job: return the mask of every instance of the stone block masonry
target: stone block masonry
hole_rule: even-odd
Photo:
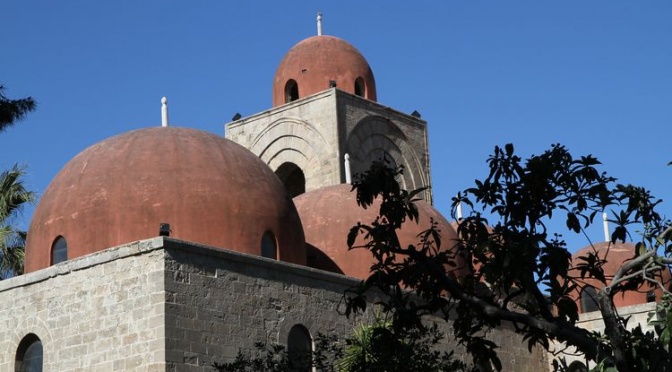
[[[112,248],[5,281],[0,283],[0,371],[14,371],[17,348],[25,335],[34,334],[42,341],[44,371],[212,371],[213,362],[232,361],[240,350],[252,350],[256,342],[286,344],[290,329],[300,323],[314,338],[318,333],[335,334],[342,338],[350,335],[357,324],[370,318],[370,314],[350,320],[339,312],[343,290],[358,284],[357,280],[328,272],[163,237],[159,237]],[[506,371],[542,371],[546,365],[541,352],[529,353],[519,337],[505,327],[492,332],[491,337],[498,342]],[[448,338],[443,344],[447,350],[456,350],[459,357],[467,356]],[[444,323],[448,337],[450,324]]]
[[[39,337],[43,345],[44,353],[44,371],[165,371],[164,344],[165,292],[163,288],[164,251],[156,249],[162,245],[161,239],[152,239],[114,248],[76,260],[68,261],[49,268],[0,282],[0,301],[3,305],[0,311],[0,371],[13,371],[18,345],[25,336],[32,333]]]

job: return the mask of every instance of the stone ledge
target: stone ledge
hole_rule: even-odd
[[[36,271],[2,281],[0,281],[0,293],[15,288],[25,286],[44,281],[57,276],[63,275],[127,257],[133,256],[163,248],[164,244],[164,237],[156,237],[148,239],[137,241],[114,247],[70,260]]]
[[[165,237],[157,237],[148,239],[137,241],[118,246],[60,263],[56,265],[40,270],[5,280],[0,282],[0,293],[16,288],[25,286],[44,281],[56,277],[128,257],[144,254],[157,250],[177,250],[201,256],[209,256],[215,258],[224,259],[245,264],[252,266],[270,268],[282,272],[290,272],[296,275],[352,286],[359,284],[360,280],[342,275],[304,266],[218,248],[211,247],[196,243]]]

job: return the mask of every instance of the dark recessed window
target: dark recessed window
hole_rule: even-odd
[[[40,339],[34,334],[28,334],[20,343],[16,353],[15,372],[41,372],[43,369],[43,347]]]
[[[599,310],[597,299],[597,292],[595,288],[591,286],[586,286],[581,293],[581,304],[582,312],[590,312]]]
[[[271,231],[267,231],[262,235],[261,247],[262,257],[270,258],[273,259],[277,259],[277,244],[276,239],[274,235]]]
[[[292,327],[288,335],[287,345],[287,349],[293,369],[291,370],[302,372],[306,372],[310,371],[312,347],[312,338],[307,328],[301,324],[297,324]]]
[[[289,162],[281,164],[275,172],[280,179],[291,198],[293,198],[301,194],[305,193],[305,186],[306,182],[304,172],[296,164]]]
[[[67,252],[68,248],[66,239],[62,236],[57,237],[52,246],[51,259],[51,265],[56,264],[67,260],[68,256]]]
[[[646,294],[646,301],[649,302],[655,302],[656,300],[656,296],[654,291],[648,291]]]
[[[582,362],[578,361],[574,361],[569,365],[568,370],[570,372],[588,372],[588,370],[587,368]]]
[[[365,97],[365,85],[364,81],[362,77],[358,77],[355,82],[354,91],[357,96]]]
[[[299,92],[298,85],[296,81],[292,79],[291,79],[286,83],[285,88],[285,101],[286,103],[298,100],[299,96]]]

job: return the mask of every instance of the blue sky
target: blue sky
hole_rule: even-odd
[[[418,110],[429,123],[431,164],[436,208],[448,215],[451,196],[487,175],[486,160],[494,146],[512,142],[521,156],[541,153],[553,143],[565,144],[575,156],[592,154],[602,161],[602,168],[624,183],[642,184],[663,200],[672,200],[671,134],[672,112],[672,0],[622,0],[390,1],[149,1],[42,1],[22,0],[3,3],[0,79],[10,97],[34,96],[39,109],[0,136],[0,170],[17,163],[28,164],[27,186],[40,194],[63,165],[83,149],[105,138],[137,128],[160,125],[160,97],[168,96],[171,124],[201,129],[223,135],[225,125],[237,111],[245,116],[270,108],[273,73],[284,54],[297,42],[316,33],[316,12],[323,11],[323,33],[340,37],[355,45],[368,60],[376,76],[379,103],[407,113]],[[592,239],[603,239],[599,223],[588,232]],[[28,208],[17,224],[27,227],[33,208]],[[585,239],[569,237],[568,241],[576,248],[587,245]],[[670,216],[670,202],[664,202],[662,211]]]

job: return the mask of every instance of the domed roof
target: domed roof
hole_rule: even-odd
[[[291,101],[331,88],[333,81],[338,89],[361,96],[373,101],[377,99],[374,75],[368,63],[359,51],[349,43],[339,38],[331,36],[320,35],[305,39],[292,47],[284,57],[277,69],[274,80],[273,93],[273,107],[279,106]]]
[[[26,272],[34,271],[51,265],[51,249],[58,237],[64,237],[67,243],[67,255],[70,259],[129,242],[159,236],[159,223],[169,223],[174,238],[261,256],[262,236],[275,238],[276,254],[280,260],[305,264],[305,245],[301,223],[295,208],[281,183],[270,168],[251,152],[230,140],[199,130],[174,127],[154,127],[132,131],[105,140],[86,149],[70,161],[54,178],[37,205],[30,227],[26,250]]]
[[[347,241],[348,231],[359,222],[366,224],[373,222],[378,215],[380,204],[379,200],[365,210],[356,203],[356,192],[351,192],[352,185],[347,184],[340,184],[319,189],[300,195],[293,199],[303,223],[308,253],[308,266],[340,273],[360,279],[368,278],[374,259],[370,252],[364,249],[356,249],[348,250]],[[448,221],[429,204],[421,201],[416,202],[419,212],[419,220],[417,224],[413,221],[407,221],[398,232],[398,237],[403,248],[411,244],[417,245],[420,241],[418,234],[428,229],[431,225],[430,218],[437,222],[441,234],[442,250],[451,247],[456,236],[455,232]],[[360,245],[365,243],[361,234],[354,245]],[[464,267],[463,262],[457,262],[458,267]]]
[[[609,283],[620,267],[625,263],[633,259],[635,254],[635,245],[632,243],[620,243],[600,242],[583,248],[572,255],[572,269],[569,275],[576,276],[580,275],[578,267],[581,264],[586,262],[579,257],[586,257],[591,253],[596,254],[598,258],[606,261],[603,267],[604,273],[608,283]],[[663,292],[648,283],[644,283],[637,291],[630,291],[616,295],[614,298],[614,302],[617,307],[630,305],[641,304],[648,302],[647,295],[651,291],[655,296],[656,300],[660,300]],[[586,286],[591,286],[599,290],[603,285],[600,281],[592,278],[584,278]],[[665,283],[669,284],[672,277],[669,270],[665,270],[657,275],[659,275],[658,279]],[[581,290],[577,290],[572,295],[581,310],[582,306],[580,302]]]

